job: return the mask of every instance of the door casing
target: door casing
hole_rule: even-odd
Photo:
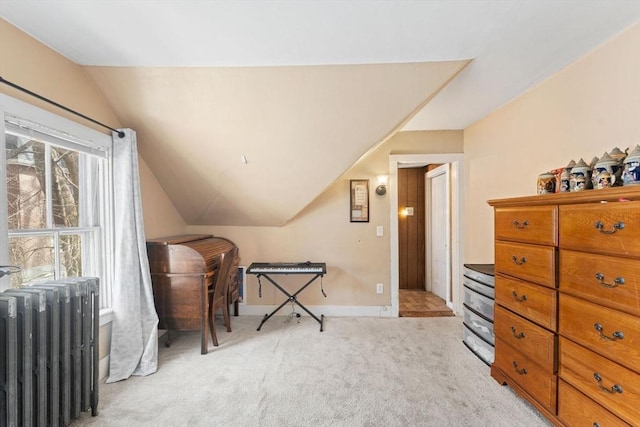
[[[425,266],[426,290],[431,292],[444,299],[448,307],[452,309],[453,305],[451,295],[451,252],[450,237],[451,233],[450,226],[450,187],[449,183],[450,177],[450,164],[446,163],[428,172],[425,176],[425,244],[426,242]],[[444,180],[444,202],[442,207],[441,200],[434,200],[433,193],[433,180],[442,176]],[[444,283],[444,290],[435,289],[435,264],[438,259],[444,260],[445,264],[443,273],[445,277],[439,277]],[[439,225],[439,235],[443,238],[444,242],[435,242],[434,239],[436,235],[434,228],[434,221],[437,217],[437,211],[444,212],[444,223]]]
[[[451,163],[451,169],[451,267],[451,276],[453,309],[456,314],[462,315],[462,275],[464,243],[463,238],[464,210],[464,155],[460,153],[451,153],[447,154],[406,154],[389,156],[389,178],[388,189],[390,213],[390,283],[391,298],[390,315],[397,318],[399,314],[398,259],[398,215],[397,208],[398,204],[397,171],[399,165],[410,165],[417,166],[435,163]]]

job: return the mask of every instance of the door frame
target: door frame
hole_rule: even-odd
[[[447,267],[451,265],[451,230],[450,222],[451,214],[450,210],[451,202],[450,177],[450,163],[445,163],[430,171],[425,174],[425,243],[426,247],[425,256],[425,280],[426,290],[433,293],[432,267],[433,263],[433,234],[431,230],[434,206],[432,195],[432,179],[439,176],[445,175],[445,193],[446,197],[445,210],[445,215],[448,220],[445,226],[445,239],[447,243],[445,250],[445,258]],[[453,308],[453,304],[451,290],[451,268],[447,268],[445,278],[445,300],[446,304],[449,308]]]
[[[451,163],[451,202],[452,206],[451,213],[451,273],[453,310],[457,315],[462,315],[462,292],[461,279],[462,273],[464,244],[463,237],[464,211],[464,155],[460,153],[449,153],[447,154],[413,154],[389,155],[389,182],[387,186],[388,190],[390,207],[390,266],[391,316],[398,317],[399,313],[399,256],[398,233],[398,197],[397,178],[399,166],[411,166],[416,167],[439,163]]]

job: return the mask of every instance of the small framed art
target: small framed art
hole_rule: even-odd
[[[364,179],[350,180],[350,222],[369,222],[369,180]]]

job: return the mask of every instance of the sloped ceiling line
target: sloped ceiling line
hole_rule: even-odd
[[[367,152],[385,137],[466,65],[466,60],[430,63],[287,67],[217,68],[144,68],[88,67],[87,71],[102,91],[118,117],[138,132],[141,154],[187,223],[192,224],[283,226]],[[252,160],[246,165],[241,164],[241,154]]]
[[[132,1],[122,2],[55,0],[0,0],[0,17],[86,69],[124,126],[136,129],[141,154],[187,224],[281,226],[291,219],[359,160],[396,131],[464,129],[639,21],[640,2],[624,0],[456,0],[405,1],[385,0],[310,2],[248,0],[240,2],[205,2],[197,0]],[[242,153],[251,160],[246,166],[239,162]],[[460,71],[464,61],[474,61]],[[417,105],[425,106],[414,115]]]

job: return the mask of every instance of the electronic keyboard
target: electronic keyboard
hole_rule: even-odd
[[[248,267],[247,272],[249,274],[326,274],[326,263],[314,263],[306,261],[308,262],[302,262],[294,263],[288,262],[260,263],[253,263]]]

